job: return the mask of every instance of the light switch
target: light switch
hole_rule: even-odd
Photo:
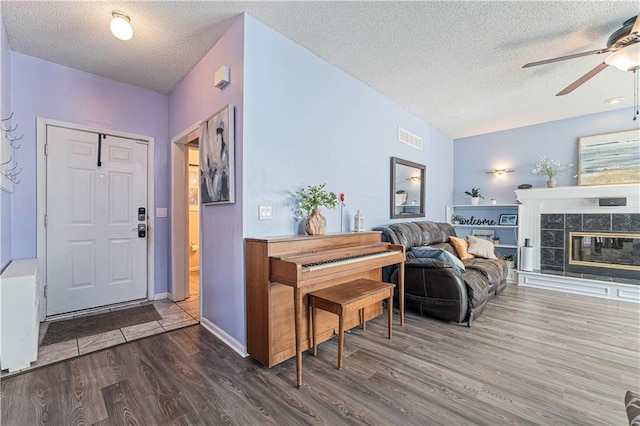
[[[167,208],[157,207],[156,210],[156,217],[167,217],[168,213],[168,209]]]
[[[272,218],[272,206],[260,205],[259,208],[259,220],[271,220]]]

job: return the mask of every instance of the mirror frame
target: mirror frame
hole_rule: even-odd
[[[391,157],[391,169],[390,202],[390,213],[392,219],[405,218],[412,218],[425,217],[425,186],[426,166],[424,165],[395,157]],[[396,213],[395,207],[396,181],[397,165],[402,165],[420,170],[420,210],[416,213]]]

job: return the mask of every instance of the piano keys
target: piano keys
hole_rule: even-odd
[[[405,255],[403,246],[382,243],[379,232],[335,234],[319,236],[300,236],[280,238],[245,239],[246,265],[247,319],[247,351],[254,358],[266,366],[271,367],[294,356],[298,357],[297,364],[301,362],[301,353],[312,346],[306,293],[312,291],[363,278],[380,281],[382,277],[382,267],[395,264],[401,264],[398,288],[400,295],[400,324],[404,323],[404,265]],[[337,317],[326,312],[320,312],[318,318],[318,339],[319,343],[332,337],[337,329]],[[376,303],[365,309],[365,319],[370,319],[382,313],[381,303]],[[359,324],[358,314],[346,317],[346,330]]]

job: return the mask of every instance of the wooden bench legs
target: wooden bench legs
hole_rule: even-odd
[[[387,300],[388,320],[388,338],[390,339],[392,334],[393,292],[394,285],[387,283],[364,279],[360,279],[343,284],[309,293],[309,303],[311,307],[313,343],[313,355],[317,356],[317,308],[336,314],[338,318],[338,356],[337,369],[342,368],[343,360],[344,336],[344,321],[348,313],[355,309],[359,311],[360,324],[365,331],[366,327],[364,308],[382,300]]]

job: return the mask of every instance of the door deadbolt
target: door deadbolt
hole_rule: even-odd
[[[138,224],[137,230],[138,232],[138,237],[141,238],[145,238],[146,236],[147,227],[146,224]]]

